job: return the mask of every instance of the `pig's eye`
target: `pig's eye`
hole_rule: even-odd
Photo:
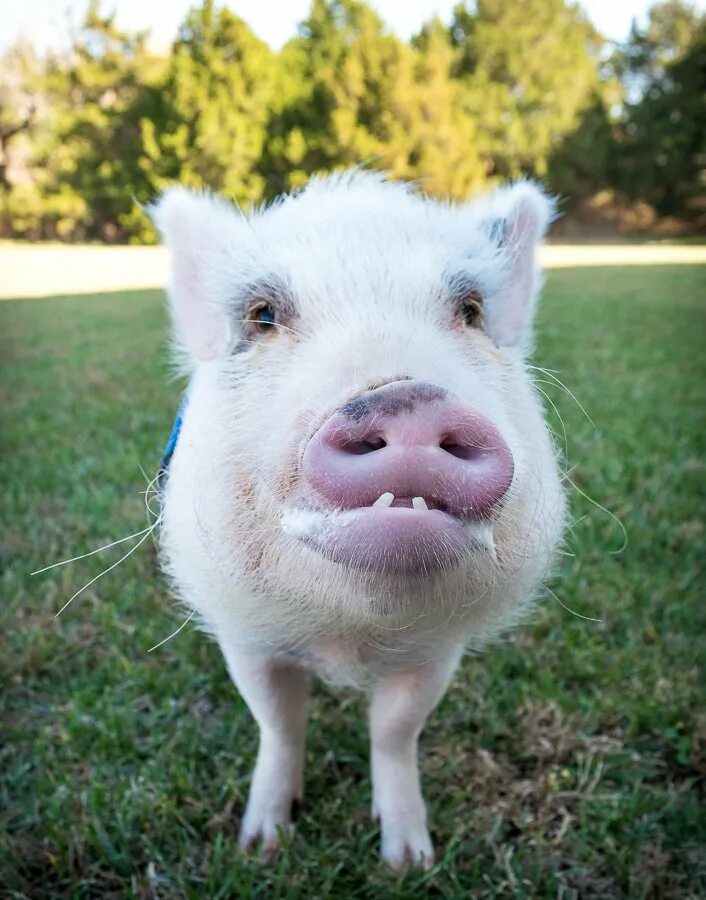
[[[483,311],[483,300],[482,296],[478,290],[472,288],[463,298],[460,304],[460,312],[464,322],[468,327],[479,328],[482,326]]]
[[[276,312],[271,304],[264,302],[258,302],[249,309],[246,317],[258,332],[263,333],[273,330],[276,324]]]

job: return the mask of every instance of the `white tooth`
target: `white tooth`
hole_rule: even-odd
[[[374,507],[390,507],[394,499],[394,494],[389,492],[385,492],[371,505]]]
[[[414,497],[412,500],[412,504],[413,508],[421,510],[427,510],[428,508],[427,504],[423,497]]]
[[[467,528],[471,535],[478,544],[486,550],[493,561],[497,561],[495,545],[493,533],[489,524],[479,523],[468,523]]]

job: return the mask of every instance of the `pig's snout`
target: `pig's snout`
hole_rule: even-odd
[[[510,449],[498,430],[490,421],[438,386],[422,382],[408,380],[394,382],[366,392],[338,409],[313,436],[306,447],[303,459],[304,474],[310,485],[326,502],[342,509],[354,509],[374,505],[439,510],[463,519],[484,519],[507,493],[512,480],[514,465]]]

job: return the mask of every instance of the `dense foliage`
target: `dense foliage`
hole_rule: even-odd
[[[190,11],[166,57],[154,55],[144,34],[123,34],[95,0],[68,53],[37,57],[31,46],[15,45],[0,62],[0,235],[70,239],[151,240],[152,232],[141,206],[172,181],[218,190],[245,206],[302,184],[312,172],[357,164],[370,165],[416,181],[430,194],[462,198],[493,179],[531,175],[539,177],[574,203],[607,191],[615,204],[646,204],[653,214],[704,223],[703,181],[706,170],[706,21],[681,0],[666,0],[653,7],[644,29],[634,26],[626,45],[614,46],[602,40],[578,6],[565,0],[484,0],[456,6],[449,25],[433,19],[408,44],[391,33],[372,9],[359,0],[313,0],[308,16],[279,54],[272,51],[233,12],[207,0]]]

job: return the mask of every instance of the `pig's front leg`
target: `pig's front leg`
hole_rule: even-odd
[[[223,648],[230,674],[259,726],[260,742],[247,805],[239,833],[239,848],[246,852],[260,842],[262,854],[273,856],[279,847],[281,830],[288,831],[291,823],[293,803],[302,799],[305,732],[307,715],[308,677],[300,668],[270,657],[241,653],[238,648]]]
[[[409,863],[427,868],[433,864],[434,854],[426,823],[426,811],[422,795],[417,760],[418,738],[427,717],[441,698],[460,657],[460,651],[455,648],[447,657],[389,675],[377,683],[372,692],[370,710],[371,753],[373,791],[373,815],[381,821],[381,852],[383,860],[396,870]]]

